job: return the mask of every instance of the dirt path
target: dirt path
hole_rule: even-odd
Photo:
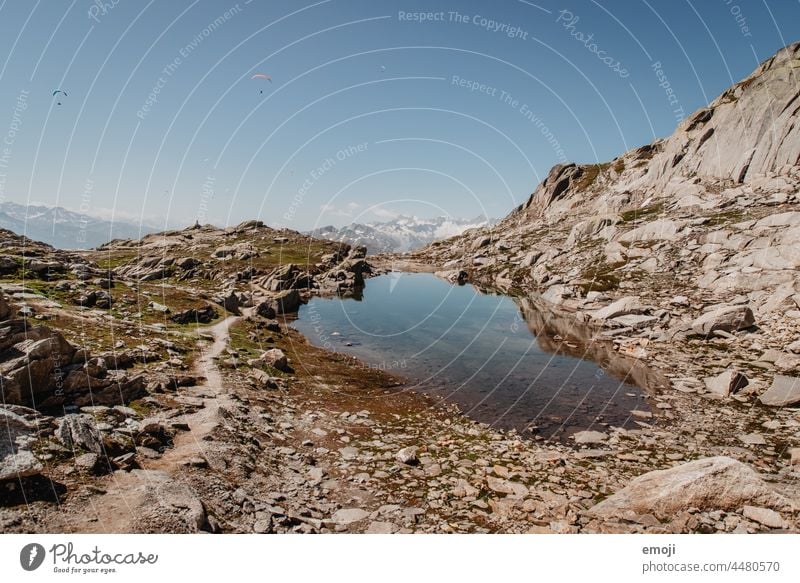
[[[203,406],[188,414],[171,418],[170,422],[184,422],[190,430],[176,434],[173,447],[165,451],[164,455],[155,460],[145,461],[143,469],[110,474],[105,485],[105,494],[91,498],[81,513],[67,516],[65,530],[77,532],[127,533],[138,532],[137,523],[141,520],[144,508],[151,510],[154,504],[166,507],[164,512],[170,512],[170,507],[197,512],[197,503],[188,487],[180,482],[180,472],[186,463],[203,455],[204,438],[217,426],[220,408],[229,402],[230,398],[225,389],[223,380],[214,360],[225,351],[229,341],[229,327],[243,316],[230,316],[213,326],[202,329],[203,336],[211,335],[213,339],[210,344],[202,338],[197,342],[202,352],[194,372],[207,378],[203,384],[183,389],[181,395],[203,398]]]

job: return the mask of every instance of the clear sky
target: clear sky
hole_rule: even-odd
[[[793,0],[548,1],[382,0],[168,0],[3,0],[0,11],[0,201],[38,202],[100,215],[184,225],[197,221],[226,225],[252,218],[296,229],[385,218],[398,214],[502,217],[525,199],[554,163],[603,161],[672,132],[679,118],[702,106],[784,45],[800,39],[800,2]]]

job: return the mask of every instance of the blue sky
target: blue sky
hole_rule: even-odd
[[[98,215],[178,225],[208,222],[224,226],[252,218],[296,229],[386,218],[399,214],[501,217],[525,200],[552,165],[561,161],[600,162],[672,132],[680,115],[689,115],[786,44],[800,39],[800,3],[750,0],[561,2],[430,0],[227,1],[159,0],[54,1],[4,0],[0,10],[0,201],[40,202]],[[260,71],[273,79],[250,79]],[[69,95],[51,96],[59,88]]]

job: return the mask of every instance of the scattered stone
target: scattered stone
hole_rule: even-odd
[[[392,534],[396,533],[399,529],[399,527],[393,523],[377,521],[372,521],[367,529],[365,534]]]
[[[599,320],[605,320],[627,315],[632,314],[640,314],[643,310],[638,296],[627,296],[619,299],[604,308],[591,313],[592,318]]]
[[[260,361],[277,370],[284,372],[289,372],[292,370],[289,366],[287,357],[283,351],[277,348],[275,348],[264,352],[259,358]]]
[[[100,457],[95,453],[85,453],[75,458],[74,462],[77,469],[81,472],[91,474],[97,473],[100,465]]]
[[[414,465],[418,463],[417,452],[417,447],[413,446],[409,446],[404,448],[400,450],[395,454],[395,458],[400,462],[409,465]]]
[[[744,443],[750,445],[766,445],[766,441],[762,435],[758,433],[751,433],[749,434],[742,435],[738,438]]]
[[[184,325],[187,324],[205,324],[209,323],[219,316],[218,314],[212,305],[208,305],[202,308],[193,308],[181,311],[176,313],[170,318],[173,322]]]

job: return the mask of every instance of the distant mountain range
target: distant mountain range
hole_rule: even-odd
[[[138,238],[146,234],[164,230],[163,225],[159,227],[152,224],[139,224],[122,221],[111,221],[68,210],[61,207],[52,207],[41,205],[24,205],[12,202],[0,203],[0,227],[25,235],[30,239],[41,241],[62,249],[78,249],[95,247],[116,238]]]
[[[494,225],[498,220],[479,217],[472,219],[455,219],[451,217],[440,217],[425,219],[409,216],[400,216],[387,222],[354,223],[341,227],[328,226],[308,232],[312,237],[351,244],[365,245],[370,254],[411,251],[425,246],[436,240],[443,239],[461,234],[469,229]]]

